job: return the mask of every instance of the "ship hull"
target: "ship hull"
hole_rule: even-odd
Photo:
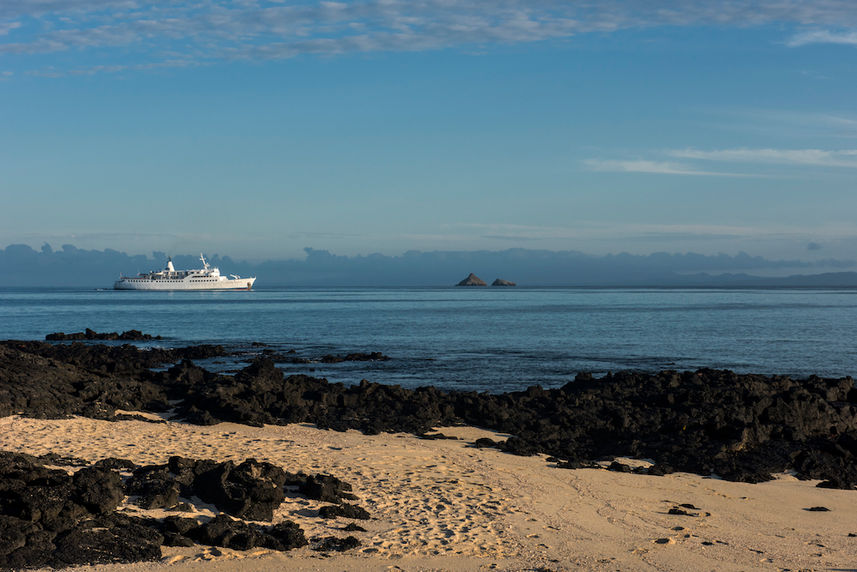
[[[190,278],[169,280],[138,278],[123,278],[114,283],[114,290],[176,291],[201,291],[224,290],[251,290],[256,277],[249,278],[229,279],[222,277],[218,280],[199,280]]]

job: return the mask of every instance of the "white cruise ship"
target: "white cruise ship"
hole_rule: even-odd
[[[176,270],[170,257],[164,270],[138,274],[136,277],[121,276],[114,284],[114,289],[121,290],[251,290],[256,277],[242,278],[236,275],[222,276],[218,268],[209,265],[201,253],[200,258],[203,265],[203,269]]]

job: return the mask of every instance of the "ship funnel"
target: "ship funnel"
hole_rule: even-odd
[[[166,270],[170,272],[174,272],[175,270],[171,257],[169,257],[167,262],[166,269]]]

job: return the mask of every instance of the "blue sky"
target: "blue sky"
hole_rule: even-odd
[[[696,6],[686,2],[627,1],[597,2],[431,0],[342,2],[4,0],[0,5],[0,244],[73,244],[82,248],[114,248],[132,253],[204,251],[248,259],[299,257],[305,245],[341,254],[400,253],[409,250],[538,248],[592,252],[723,252],[806,259],[855,257],[857,236],[857,4],[850,1],[733,0]]]

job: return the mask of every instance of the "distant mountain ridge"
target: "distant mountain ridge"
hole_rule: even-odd
[[[857,287],[857,273],[849,270],[857,265],[853,260],[828,259],[812,262],[796,260],[772,260],[743,253],[735,255],[704,255],[695,253],[634,255],[625,253],[596,256],[580,252],[515,249],[499,251],[408,251],[399,256],[375,254],[355,256],[334,255],[327,251],[305,248],[306,259],[272,260],[254,263],[214,254],[207,257],[210,263],[225,272],[258,277],[258,288],[286,286],[386,287],[452,286],[471,272],[484,276],[503,276],[523,287],[547,286],[616,287]],[[26,245],[14,244],[0,250],[0,287],[77,287],[110,288],[120,273],[131,274],[163,267],[168,254],[154,251],[151,256],[131,255],[112,249],[86,251],[67,244],[57,251],[46,244],[38,251]],[[172,256],[176,268],[193,268],[199,265],[197,254]],[[780,274],[776,276],[762,276],[758,274]]]

